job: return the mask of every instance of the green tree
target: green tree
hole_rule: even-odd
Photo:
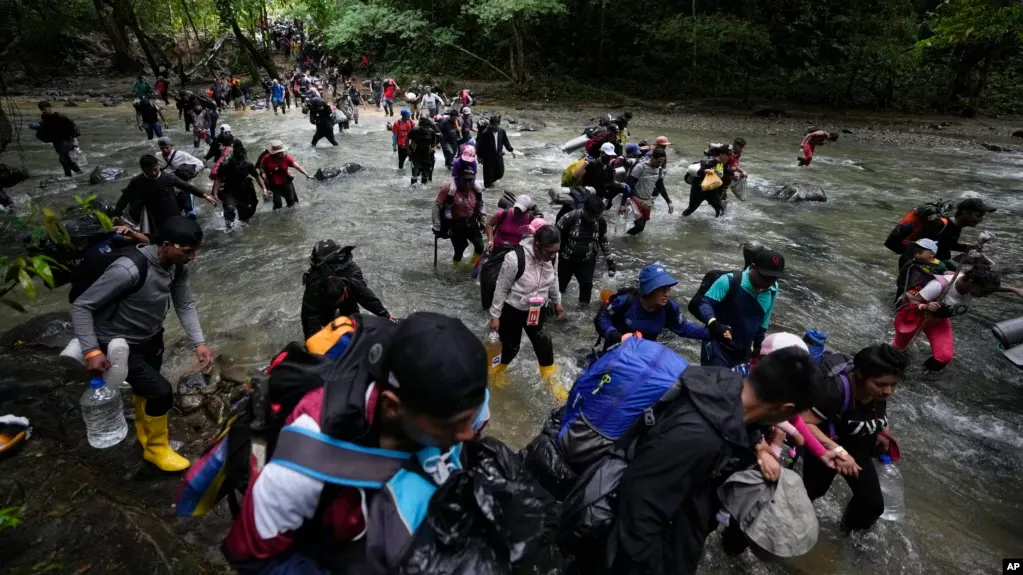
[[[526,64],[527,45],[526,38],[531,28],[538,23],[541,18],[564,14],[567,10],[565,2],[561,0],[471,0],[463,7],[464,11],[476,17],[484,34],[501,44],[508,44],[511,77],[518,82],[525,82],[529,76]],[[511,41],[506,43],[500,35],[510,33]]]

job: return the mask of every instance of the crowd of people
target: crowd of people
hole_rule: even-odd
[[[299,320],[306,341],[289,345],[263,374],[275,399],[276,447],[239,487],[235,521],[222,548],[233,568],[242,574],[387,573],[409,558],[407,548],[420,545],[431,498],[457,496],[442,488],[454,474],[478,464],[468,454],[490,418],[488,387],[504,388],[525,332],[536,357],[539,377],[559,407],[520,457],[530,473],[513,479],[543,491],[562,526],[545,538],[560,549],[572,573],[696,573],[708,535],[720,527],[725,553],[789,556],[806,552],[816,539],[817,521],[808,502],[823,496],[840,473],[853,491],[841,523],[849,530],[870,529],[886,508],[873,459],[899,456],[885,407],[910,369],[909,347],[920,332],[932,343],[925,369],[937,372],[953,361],[952,320],[968,311],[971,298],[1022,289],[1002,285],[1000,275],[978,246],[961,242],[960,233],[996,210],[980,198],[916,209],[893,230],[885,245],[899,255],[894,340],[870,345],[850,355],[825,348],[826,335],[811,329],[800,335],[771,331],[773,310],[788,275],[784,254],[754,242],[744,244],[741,269],[709,271],[686,305],[675,300],[679,282],[661,262],[643,266],[633,285],[602,295],[593,323],[597,342],[573,386],[558,375],[550,319],[567,313],[562,300],[574,277],[583,311],[591,300],[599,258],[613,276],[617,263],[608,238],[608,219],[631,213],[630,235],[643,233],[658,196],[674,211],[665,182],[668,137],[630,142],[628,113],[595,126],[576,160],[565,169],[556,198],[561,211],[549,222],[528,193],[502,198],[497,212],[486,216],[484,194],[504,177],[504,153],[516,154],[499,115],[474,122],[470,89],[449,98],[442,89],[413,82],[403,91],[392,78],[371,77],[364,95],[349,66],[330,67],[318,78],[312,54],[299,52],[304,63],[288,78],[267,79],[266,114],[304,107],[316,129],[312,146],[322,138],[336,145],[334,126],[359,121],[359,107],[371,102],[390,119],[396,98],[406,102],[389,128],[399,170],[411,163],[411,185],[433,183],[437,150],[446,163],[432,211],[433,236],[451,242],[454,265],[473,247],[471,266],[498,350],[495,356],[460,320],[425,311],[397,320],[368,285],[351,247],[326,239],[313,245]],[[186,270],[203,243],[194,198],[221,206],[228,225],[253,217],[259,189],[275,210],[298,203],[291,170],[309,177],[281,140],[271,140],[255,161],[228,124],[217,123],[230,101],[252,99],[227,78],[205,95],[182,91],[176,105],[195,149],[210,144],[203,159],[175,148],[151,91],[136,83],[138,126],[158,142],[158,153],[145,155],[112,212],[140,225],[116,230],[123,245],[71,304],[74,331],[89,371],[99,375],[110,366],[104,350],[113,338],[125,338],[131,348],[127,381],[135,394],[136,428],[146,461],[169,473],[211,464],[206,457],[193,464],[169,445],[168,416],[173,404],[172,387],[161,373],[164,318],[172,304],[202,367],[212,363]],[[739,136],[729,144],[712,143],[686,173],[689,216],[706,201],[720,216],[727,191],[747,178],[739,163],[747,142]],[[78,169],[67,157],[80,134],[72,121],[41,102],[42,127],[68,176]],[[757,516],[762,507],[736,504],[737,482],[792,512]],[[658,343],[666,331],[701,343],[698,363]],[[815,129],[801,141],[800,165],[809,165],[815,148],[838,137]],[[496,549],[489,560],[511,565],[531,560],[522,549]],[[208,194],[190,182],[207,171],[214,185]],[[613,489],[591,499],[589,491],[611,477]],[[791,470],[802,459],[802,479]],[[611,514],[598,522],[600,504]]]

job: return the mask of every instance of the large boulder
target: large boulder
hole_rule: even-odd
[[[1023,130],[1018,130],[1014,132],[1013,131],[1012,137],[1017,138],[1023,138]]]
[[[762,190],[761,194],[766,197],[770,197],[780,199],[790,203],[809,201],[827,202],[827,195],[822,187],[814,184],[800,183],[792,183],[779,188],[768,190]]]
[[[23,168],[11,167],[5,164],[0,164],[0,188],[8,188],[16,185],[29,178],[30,174]]]
[[[114,181],[125,177],[125,170],[119,166],[113,165],[99,165],[94,168],[90,175],[90,184],[97,184]]]
[[[982,147],[989,151],[996,152],[1011,153],[1016,151],[1015,149],[997,144],[984,142],[986,143],[981,143]]]

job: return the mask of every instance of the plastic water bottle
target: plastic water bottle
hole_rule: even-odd
[[[89,444],[96,448],[106,448],[117,444],[126,437],[128,429],[120,393],[117,387],[105,385],[103,377],[95,377],[90,382],[90,386],[81,397],[80,404],[87,431]]]
[[[882,454],[879,461],[874,461],[884,501],[884,512],[881,516],[881,520],[896,521],[903,519],[905,513],[904,498],[904,484],[902,475],[898,468],[887,454]]]
[[[71,159],[74,163],[80,167],[88,165],[88,161],[86,156],[82,150],[77,146],[71,150],[69,155]]]
[[[617,293],[618,289],[617,280],[616,276],[609,273],[602,278],[599,296],[603,305],[607,305],[612,297]]]
[[[502,349],[502,344],[499,336],[496,331],[491,331],[484,340],[484,344],[489,364],[489,371],[492,372],[497,368],[501,361]]]
[[[125,339],[121,338],[113,338],[107,346],[106,355],[111,367],[103,374],[103,379],[106,385],[116,389],[121,388],[125,382],[128,372],[128,366],[129,348]]]

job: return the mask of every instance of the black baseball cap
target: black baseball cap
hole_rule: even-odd
[[[983,199],[979,198],[968,198],[959,202],[957,206],[957,213],[968,212],[966,211],[977,212],[984,212],[988,213],[996,211],[997,208],[991,206],[985,203]]]
[[[435,417],[449,417],[463,411],[480,406],[486,397],[488,364],[485,350],[480,340],[458,319],[431,312],[417,312],[403,320],[394,336],[385,344],[383,352],[372,367],[378,382],[385,382],[407,406],[418,412]]]
[[[774,250],[764,249],[755,254],[753,261],[753,265],[760,274],[767,277],[776,278],[782,278],[786,277],[784,256]]]
[[[165,242],[185,247],[197,247],[201,244],[203,237],[203,233],[202,229],[196,221],[182,216],[172,216],[160,225],[158,236],[160,243]]]

